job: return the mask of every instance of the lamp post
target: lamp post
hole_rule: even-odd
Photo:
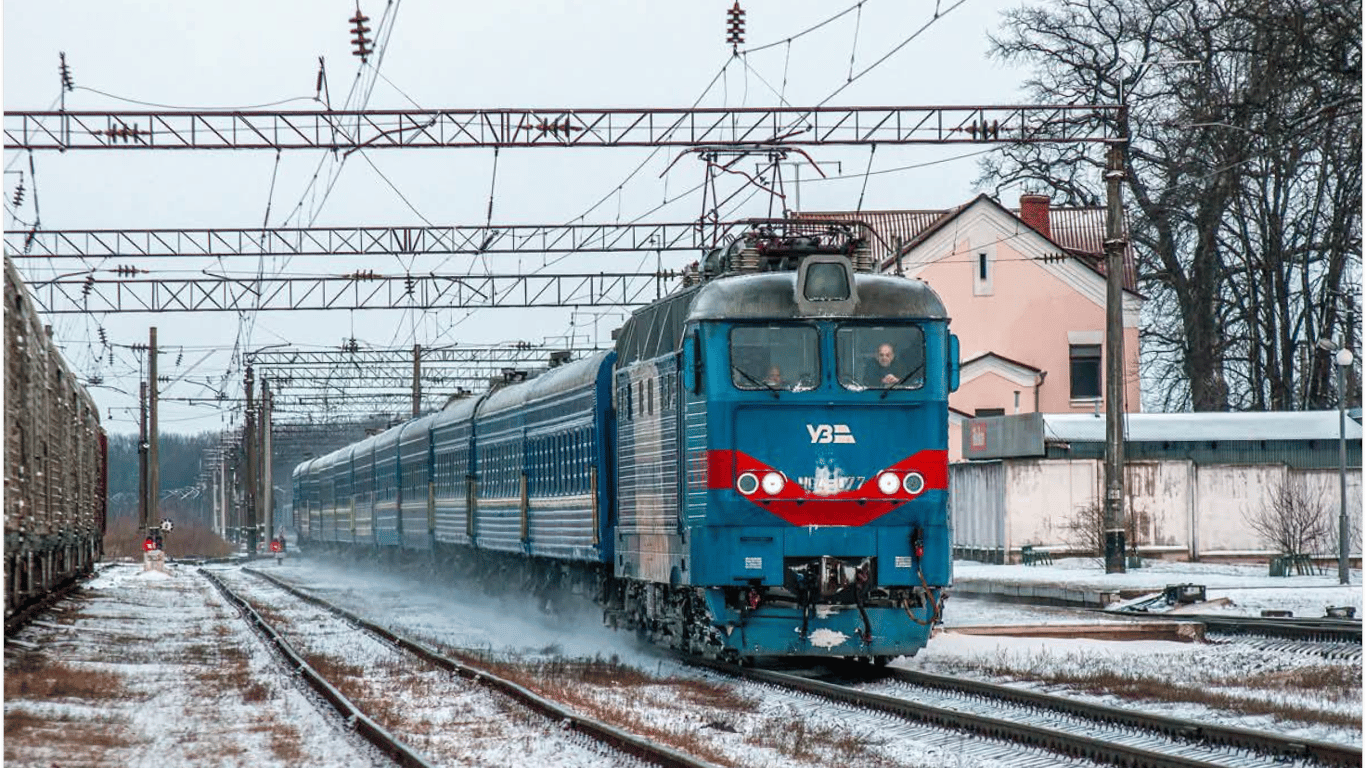
[[[1345,585],[1350,583],[1349,563],[1350,522],[1347,509],[1346,470],[1345,411],[1344,370],[1352,364],[1353,356],[1350,350],[1342,348],[1335,353],[1337,393],[1339,414],[1339,471],[1340,493],[1339,536],[1339,582]]]

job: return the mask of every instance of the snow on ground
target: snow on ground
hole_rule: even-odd
[[[1205,585],[1207,600],[1228,597],[1234,604],[1225,610],[1238,615],[1259,615],[1262,609],[1290,609],[1298,617],[1323,617],[1325,607],[1352,606],[1360,618],[1362,606],[1362,573],[1360,569],[1350,570],[1351,585],[1339,585],[1336,570],[1322,575],[1269,577],[1267,564],[1195,563],[1144,559],[1144,566],[1118,574],[1106,574],[1101,564],[1093,558],[1058,559],[1053,565],[1030,566],[985,564],[969,561],[955,561],[954,567],[955,582],[977,581],[1022,584],[1046,584],[1113,592],[1143,590],[1158,593],[1167,585],[1190,583]]]
[[[87,586],[87,596],[23,633],[25,643],[57,642],[43,653],[81,670],[116,672],[123,691],[97,704],[6,689],[6,765],[251,765],[257,768],[298,765],[368,765],[372,759],[293,684],[279,679],[279,666],[211,588],[189,568],[172,564],[168,575],[145,573],[131,564],[109,568]],[[258,561],[257,568],[314,588],[321,596],[420,638],[504,658],[615,658],[648,674],[670,679],[695,674],[637,645],[632,635],[603,628],[600,613],[584,601],[577,612],[564,603],[553,613],[516,596],[499,596],[422,571],[385,571],[367,564],[294,556],[279,564]],[[1345,666],[1360,681],[1361,661],[1329,662],[1311,655],[1277,652],[1236,643],[1224,644],[970,636],[951,632],[956,625],[1102,621],[1097,613],[972,600],[958,595],[948,602],[945,627],[922,652],[893,665],[998,680],[1021,680],[1062,671],[1108,671],[1195,686],[1288,673],[1313,665]],[[619,698],[649,725],[691,734],[738,766],[822,765],[853,760],[874,765],[939,764],[950,756],[966,768],[1010,764],[1012,758],[978,759],[889,721],[750,685],[735,686],[739,704],[696,697],[676,685],[660,683],[595,695]],[[1268,578],[1264,566],[1159,563],[1122,575],[1104,575],[1093,562],[1079,560],[1038,567],[956,564],[958,578],[1034,581],[1115,589],[1160,589],[1168,583],[1203,583],[1211,598],[1232,597],[1234,610],[1256,615],[1263,607],[1290,608],[1299,616],[1319,616],[1326,605],[1361,605],[1360,571],[1350,587],[1337,586],[1332,576]],[[1236,717],[1195,704],[1147,702],[1140,707],[1172,716],[1295,733],[1307,738],[1361,744],[1361,731]],[[1317,710],[1361,713],[1360,683],[1344,691],[1303,692],[1229,688],[1235,695],[1297,701]],[[228,658],[259,682],[260,690],[225,687],[221,679]],[[6,651],[6,670],[16,670],[33,655],[15,644]],[[94,750],[83,735],[96,730],[115,735],[115,743]],[[1062,692],[1060,685],[1019,682],[1045,691]],[[291,756],[282,741],[295,743],[303,757]],[[1073,691],[1067,695],[1106,699]]]
[[[476,681],[453,675],[418,661],[384,641],[315,606],[285,594],[282,590],[234,569],[218,569],[233,591],[253,604],[271,605],[271,621],[304,658],[324,657],[355,671],[338,679],[329,677],[359,708],[377,718],[404,743],[437,765],[532,765],[550,768],[609,768],[621,764],[622,754],[535,713],[509,704],[505,698]]]
[[[1269,650],[1239,642],[1191,643],[1144,640],[1121,641],[1003,636],[978,636],[953,632],[956,626],[1099,623],[1109,620],[1103,613],[1064,608],[1027,606],[959,596],[947,601],[944,627],[918,655],[894,664],[941,674],[966,674],[997,682],[1076,673],[1107,674],[1138,679],[1170,680],[1172,687],[1215,687],[1234,697],[1287,703],[1318,711],[1358,715],[1362,712],[1360,659],[1336,661],[1315,655]],[[1352,585],[1338,585],[1336,575],[1268,577],[1266,565],[1221,564],[1145,561],[1145,567],[1122,574],[1106,574],[1094,559],[1066,559],[1049,566],[989,565],[972,562],[955,562],[955,581],[990,581],[1103,590],[1149,590],[1156,595],[1168,584],[1205,584],[1209,601],[1227,597],[1233,604],[1209,611],[1258,617],[1263,609],[1291,610],[1298,617],[1322,617],[1326,606],[1353,606],[1360,617],[1362,601],[1361,570],[1351,571]],[[1262,717],[1234,716],[1198,704],[1149,702],[1142,708],[1170,716],[1264,730],[1289,731],[1303,738],[1361,745],[1361,730],[1315,726],[1303,727]],[[1354,689],[1309,691],[1238,688],[1239,680],[1263,679],[1319,668],[1342,668],[1341,675],[1358,681]],[[1113,697],[1093,697],[1059,685],[1041,689],[1114,704]]]
[[[143,572],[139,566],[120,565],[104,569],[84,587],[83,595],[26,630],[6,648],[4,765],[41,768],[115,765],[154,768],[171,765],[260,766],[305,765],[344,768],[376,764],[368,748],[346,733],[338,721],[319,714],[316,706],[280,668],[274,658],[206,580],[173,565],[169,573]]]

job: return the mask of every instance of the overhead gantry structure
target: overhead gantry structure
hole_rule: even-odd
[[[401,148],[625,147],[696,146],[754,147],[838,145],[1071,142],[1104,141],[1112,132],[1105,118],[1119,106],[1069,105],[597,109],[593,108],[312,111],[16,111],[3,114],[5,146],[22,150],[124,150],[325,149],[343,151]]]

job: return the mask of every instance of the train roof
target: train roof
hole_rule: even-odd
[[[689,321],[707,320],[784,319],[811,318],[811,312],[803,312],[796,298],[797,271],[736,275],[709,281],[701,286],[688,316]],[[925,319],[937,320],[949,318],[941,300],[928,284],[920,280],[882,275],[856,274],[857,301],[854,312],[842,311],[814,315],[820,317],[851,317]]]
[[[603,350],[581,359],[553,368],[531,380],[521,383],[505,386],[489,395],[487,403],[479,410],[483,413],[499,412],[528,402],[542,399],[566,391],[589,385],[597,378],[601,366],[605,364],[612,350]]]

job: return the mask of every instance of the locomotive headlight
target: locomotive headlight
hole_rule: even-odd
[[[901,483],[897,475],[891,472],[886,472],[879,475],[877,482],[879,490],[886,495],[894,494],[897,490]]]
[[[785,480],[781,474],[777,472],[769,472],[762,478],[762,486],[764,491],[770,495],[775,495],[782,491],[785,485]]]
[[[920,473],[912,471],[906,474],[902,482],[903,489],[908,493],[913,495],[921,492],[925,486],[924,478]]]
[[[746,496],[751,495],[758,490],[760,483],[758,478],[753,472],[746,472],[738,476],[736,483],[736,487],[739,492]]]

